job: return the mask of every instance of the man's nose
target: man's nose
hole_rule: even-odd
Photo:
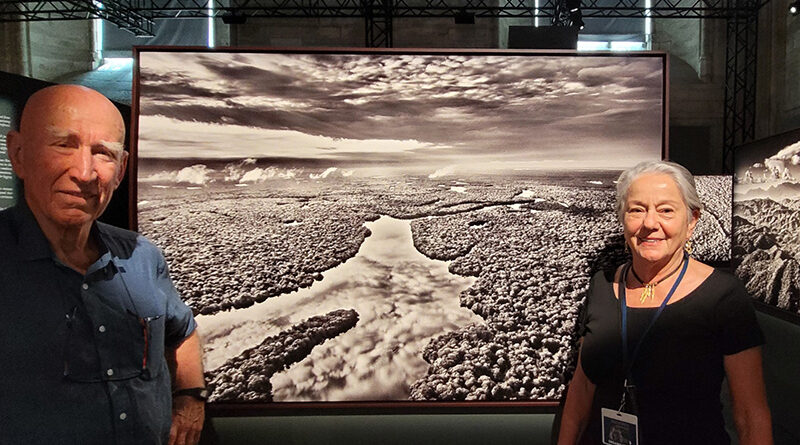
[[[75,179],[81,182],[86,183],[94,181],[96,179],[97,175],[95,168],[95,162],[91,147],[85,146],[81,146],[76,152],[73,157],[72,174]]]

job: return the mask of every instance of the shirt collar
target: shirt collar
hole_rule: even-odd
[[[17,242],[19,247],[21,259],[27,261],[53,257],[53,253],[48,241],[41,229],[32,212],[28,207],[25,198],[20,198],[13,210],[13,220],[16,227],[17,237]]]
[[[28,207],[25,198],[20,198],[13,210],[13,219],[17,229],[18,239],[18,245],[20,249],[20,256],[23,261],[32,261],[45,258],[52,258],[57,259],[47,239],[29,207]],[[108,249],[99,234],[99,230],[96,222],[93,222],[90,231],[90,236],[96,240],[101,259],[108,255]]]

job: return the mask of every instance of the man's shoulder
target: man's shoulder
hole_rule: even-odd
[[[161,256],[160,251],[155,245],[140,234],[136,232],[107,224],[100,221],[96,222],[99,233],[103,241],[112,254],[120,258],[129,258],[133,255],[134,249],[140,255],[143,253],[154,255]]]
[[[16,233],[14,220],[13,207],[1,210],[0,211],[0,245],[4,245],[6,246],[17,243],[15,233]]]
[[[0,224],[7,225],[11,219],[11,216],[12,208],[5,208],[7,209],[0,210]]]

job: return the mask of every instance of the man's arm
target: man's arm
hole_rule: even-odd
[[[167,350],[167,356],[173,381],[173,390],[177,391],[182,389],[191,388],[205,387],[202,363],[202,359],[199,336],[196,330],[176,348]],[[204,402],[191,396],[182,395],[173,398],[172,415],[172,425],[170,431],[169,445],[194,445],[198,443],[204,420]]]

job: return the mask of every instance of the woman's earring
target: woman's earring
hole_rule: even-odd
[[[684,249],[688,255],[691,255],[693,252],[693,244],[691,239],[687,239],[684,246]]]
[[[627,254],[630,252],[629,246],[627,242],[625,242],[624,245],[624,253]]]

